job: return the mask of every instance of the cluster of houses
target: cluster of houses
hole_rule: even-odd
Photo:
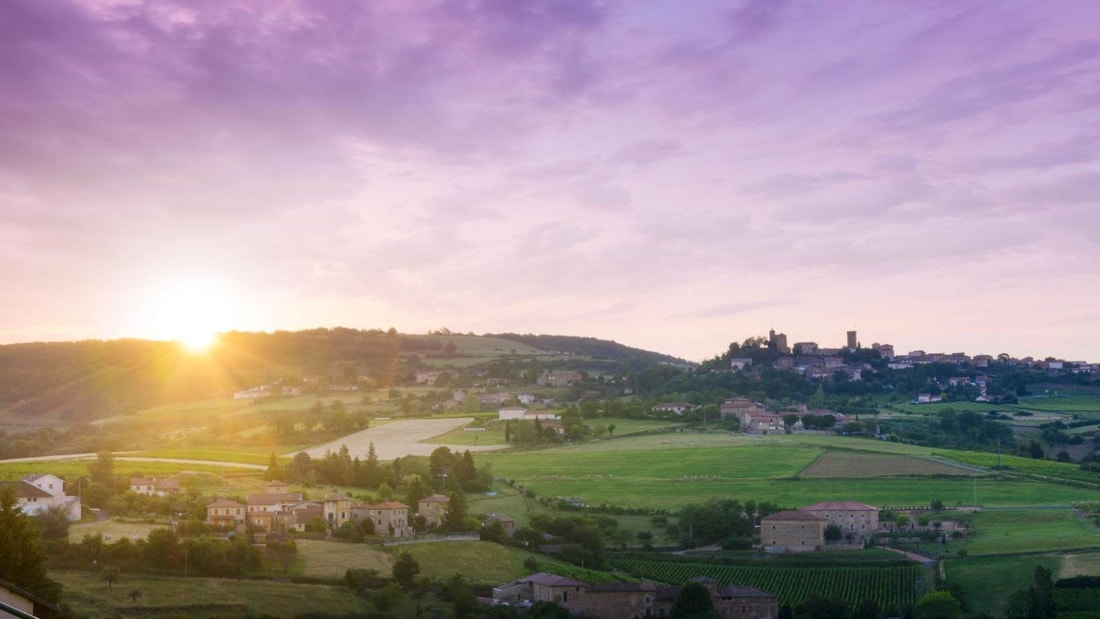
[[[64,491],[64,481],[58,476],[51,474],[32,474],[16,481],[0,481],[0,488],[11,487],[15,494],[17,507],[26,514],[34,516],[56,509],[64,513],[67,519],[71,521],[80,521],[82,513],[80,497],[66,495]]]
[[[837,425],[842,425],[846,419],[844,415],[828,409],[809,409],[804,405],[795,405],[775,412],[767,410],[764,404],[742,397],[726,399],[718,408],[721,419],[736,418],[743,432],[750,433],[782,432],[787,430],[798,431],[803,430],[802,417],[811,416],[821,417],[826,416],[832,417]],[[666,402],[654,406],[652,410],[659,412],[669,412],[679,415],[698,409],[699,405],[683,402]],[[792,416],[797,420],[792,424],[787,423]]]
[[[577,616],[596,616],[606,619],[633,619],[641,617],[669,617],[675,600],[682,587],[647,582],[592,584],[548,573],[537,573],[493,588],[492,603],[524,607],[541,601],[556,603]],[[720,616],[741,619],[776,619],[778,615],[778,600],[776,594],[749,587],[731,584],[720,587],[714,579],[699,577],[692,580],[703,585],[709,593],[715,609]]]
[[[249,530],[259,533],[284,533],[290,531],[305,531],[307,526],[319,519],[328,531],[334,531],[348,522],[370,521],[376,535],[398,538],[414,535],[409,506],[395,501],[386,501],[376,504],[357,503],[351,498],[339,493],[326,494],[321,501],[307,500],[301,492],[290,492],[288,486],[281,482],[272,482],[265,487],[265,492],[247,495],[245,503],[226,498],[216,500],[206,506],[207,512],[206,522],[215,527],[242,532]],[[427,526],[440,525],[445,516],[449,498],[442,495],[433,495],[419,500],[417,510]]]

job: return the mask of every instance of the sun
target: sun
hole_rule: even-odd
[[[190,352],[199,353],[207,351],[217,342],[219,331],[227,330],[235,314],[233,301],[226,289],[212,281],[193,279],[167,283],[150,292],[142,321],[144,325],[143,331],[155,339],[174,340]]]

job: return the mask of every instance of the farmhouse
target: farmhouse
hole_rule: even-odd
[[[606,619],[634,619],[640,617],[667,617],[681,588],[645,582],[631,583],[592,584],[547,573],[537,573],[494,588],[493,603],[520,606],[540,601],[556,603],[577,616],[596,616]],[[744,619],[775,619],[778,615],[777,596],[773,593],[736,585],[720,586],[712,579],[700,577],[693,580],[704,586],[710,594],[716,610],[720,616]]]
[[[863,539],[879,529],[878,508],[860,503],[847,501],[826,501],[807,506],[795,511],[780,512],[761,518],[761,547],[768,552],[807,552],[825,549],[825,529],[831,525],[838,526],[849,544],[862,544]]]
[[[161,479],[142,477],[135,477],[129,479],[129,486],[130,490],[140,495],[165,497],[180,492],[180,486],[177,481],[169,479]]]
[[[680,415],[685,412],[689,412],[698,408],[700,406],[685,402],[668,402],[653,406],[652,410],[658,412],[671,412],[675,414]]]
[[[0,488],[7,486],[12,487],[15,493],[18,507],[25,513],[29,515],[36,515],[54,509],[60,510],[64,512],[68,520],[75,521],[81,518],[81,505],[79,497],[67,496],[64,492],[64,480],[52,474],[31,474],[17,481],[8,481],[0,482]]]
[[[761,543],[764,551],[777,553],[790,552],[808,552],[820,550],[824,544],[825,519],[816,515],[801,511],[783,511],[772,514],[761,519],[760,529]]]
[[[739,419],[742,412],[764,412],[764,405],[754,402],[746,398],[739,397],[725,400],[719,407],[719,412],[722,418],[732,416]]]
[[[450,500],[448,496],[436,494],[419,500],[417,513],[424,518],[425,523],[429,526],[437,526],[441,525],[445,516]]]
[[[388,501],[375,505],[366,506],[375,534],[394,537],[404,537],[412,535],[413,531],[408,522],[408,506],[399,502]]]
[[[801,508],[799,511],[812,514],[824,519],[827,524],[834,524],[840,527],[844,533],[856,537],[863,537],[879,529],[878,508],[857,502],[843,501],[826,501]]]

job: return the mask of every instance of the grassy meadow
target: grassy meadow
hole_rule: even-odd
[[[97,573],[55,571],[50,575],[65,587],[65,601],[79,616],[153,616],[171,618],[228,618],[263,612],[265,616],[292,617],[312,612],[327,613],[337,616],[368,609],[365,602],[346,587],[299,584],[269,581],[166,577],[124,574],[112,587]],[[136,590],[142,594],[134,602],[128,593]]]

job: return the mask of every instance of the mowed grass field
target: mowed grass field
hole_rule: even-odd
[[[112,543],[126,537],[134,541],[146,539],[151,531],[161,528],[167,528],[167,524],[158,524],[135,522],[122,522],[115,520],[108,520],[97,522],[83,522],[70,525],[68,538],[70,543],[80,543],[86,535],[102,535],[105,542]]]
[[[122,574],[118,582],[111,586],[97,573],[56,571],[49,575],[65,586],[64,599],[77,615],[96,617],[129,616],[153,616],[169,618],[235,618],[251,614],[289,618],[310,612],[327,613],[337,616],[368,610],[365,602],[346,587],[249,580],[165,577]],[[136,603],[128,595],[134,590],[142,592]]]

